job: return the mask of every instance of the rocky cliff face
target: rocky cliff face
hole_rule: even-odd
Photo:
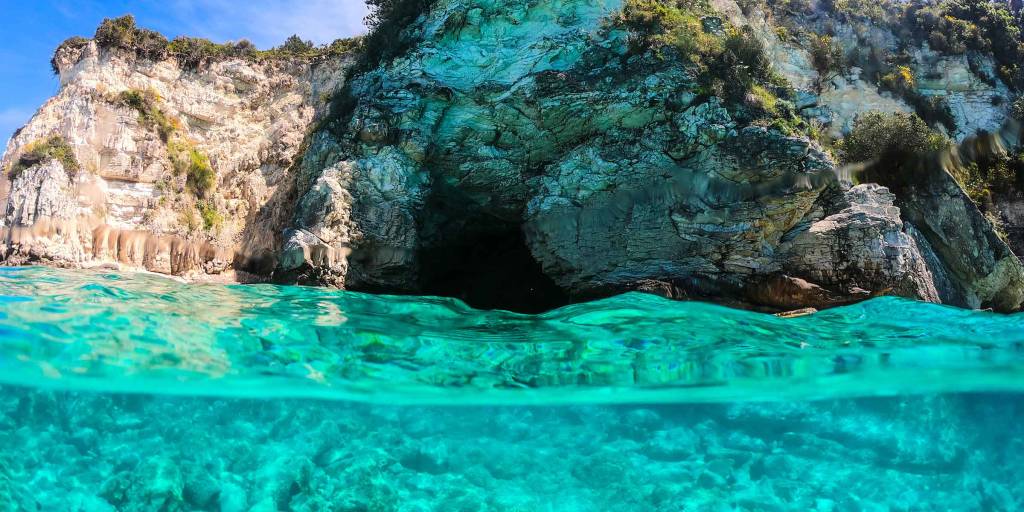
[[[57,135],[69,144],[80,169],[71,174],[52,161],[18,174],[5,173],[3,224],[8,230],[8,261],[45,261],[72,266],[114,262],[166,273],[219,273],[232,268],[234,250],[250,254],[273,253],[280,245],[280,231],[289,220],[294,202],[294,176],[288,172],[301,153],[302,143],[323,104],[322,95],[336,87],[346,62],[322,62],[315,66],[297,60],[256,63],[238,59],[216,62],[198,70],[185,70],[175,59],[147,60],[120,49],[101,48],[91,42],[83,47],[63,47],[54,57],[62,87],[10,141],[2,163],[7,169],[47,138]],[[214,174],[201,192],[192,182],[193,161],[206,161]],[[136,104],[124,100],[126,94],[135,95]],[[171,259],[185,259],[172,268]]]
[[[236,266],[287,282],[326,284],[353,289],[454,295],[478,306],[539,310],[571,300],[635,289],[778,308],[835,305],[880,294],[893,294],[964,306],[1016,309],[1021,305],[1024,270],[984,216],[937,162],[930,182],[909,188],[882,178],[855,187],[838,172],[834,157],[805,131],[788,128],[777,108],[768,119],[749,115],[746,108],[705,87],[699,68],[677,53],[639,52],[620,20],[622,0],[439,0],[401,31],[405,52],[343,79],[348,61],[320,65],[221,63],[201,73],[185,73],[173,62],[131,62],[91,45],[61,60],[62,90],[9,145],[5,163],[14,161],[30,141],[58,132],[70,140],[85,170],[65,183],[51,163],[18,175],[9,194],[6,226],[34,226],[13,253],[80,263],[97,257],[90,236],[39,248],[36,217],[78,218],[92,210],[108,226],[203,241],[216,265],[198,265],[209,272]],[[784,108],[840,137],[859,114],[870,110],[911,111],[917,107],[867,81],[858,67],[832,72],[817,71],[806,43],[779,30],[785,20],[769,7],[714,0],[715,14],[700,21],[710,34],[747,26],[793,91]],[[947,97],[954,124],[946,129],[956,140],[1003,124],[1012,96],[1009,87],[966,59],[940,56],[924,45],[912,55],[910,66],[931,70],[915,86],[915,95]],[[155,88],[163,107],[218,171],[214,199],[189,198],[186,179],[172,174],[159,134],[147,129],[134,112],[103,99],[120,90]],[[215,229],[188,228],[181,215],[212,202],[224,221]],[[864,35],[842,21],[819,17],[799,18],[811,27],[828,22],[842,44],[853,48]],[[301,152],[303,137],[320,112],[324,116]],[[245,258],[218,256],[210,248],[233,248]],[[880,32],[877,40],[896,45],[893,32]],[[333,95],[331,113],[321,102]]]

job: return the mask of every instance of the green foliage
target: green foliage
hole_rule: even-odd
[[[981,159],[966,166],[953,166],[951,172],[974,202],[981,206],[983,210],[989,211],[994,210],[993,203],[993,196],[999,194],[1008,194],[1024,188],[1024,153],[1017,152],[1012,154],[984,154]]]
[[[94,35],[94,39],[100,47],[111,48],[120,48],[132,51],[141,57],[156,60],[163,58],[166,54],[168,43],[167,39],[159,33],[151,30],[138,28],[132,15],[129,14],[118,18],[104,19]]]
[[[217,209],[215,204],[211,201],[204,200],[197,203],[197,209],[198,209],[205,229],[210,230],[220,226],[223,221],[223,217]]]
[[[163,141],[167,143],[177,128],[177,122],[165,114],[158,106],[159,97],[153,90],[143,91],[131,89],[121,92],[115,99],[114,103],[133,109],[138,113],[140,122],[151,129],[155,129]]]
[[[283,44],[276,48],[278,52],[299,56],[308,56],[316,51],[316,46],[310,41],[302,40],[298,35],[293,35],[288,37]]]
[[[64,138],[58,135],[54,135],[44,139],[37,140],[27,145],[25,149],[19,157],[10,167],[8,171],[9,179],[14,180],[25,170],[37,164],[50,160],[59,160],[67,173],[73,177],[81,169],[72,147]]]
[[[360,47],[362,38],[339,39],[327,45],[317,46],[294,35],[288,38],[281,46],[265,51],[258,50],[250,41],[244,39],[237,42],[215,43],[207,39],[180,36],[169,42],[165,37],[157,32],[136,27],[134,16],[126,15],[118,18],[105,19],[97,29],[94,39],[101,48],[119,48],[134,52],[139,57],[156,60],[171,56],[177,59],[184,69],[197,70],[217,61],[236,58],[254,62],[291,59],[311,60],[342,55]],[[82,44],[80,40],[73,44]]]
[[[85,47],[89,43],[89,39],[78,36],[74,36],[65,40],[58,46],[53,55],[50,62],[54,74],[59,74],[59,67],[57,61],[57,55],[63,51],[70,49],[80,49]]]
[[[847,62],[844,50],[841,44],[832,37],[828,35],[818,35],[812,33],[808,35],[809,41],[811,60],[813,65],[823,80],[831,76],[839,73],[845,70]]]
[[[697,64],[720,53],[722,49],[722,38],[706,30],[701,20],[701,14],[707,11],[704,2],[680,0],[666,2],[662,0],[627,0],[620,16],[620,24],[628,30],[631,49],[635,54],[653,50],[657,52],[666,47],[674,47],[679,53]]]
[[[631,53],[649,53],[668,61],[668,53],[680,57],[694,70],[702,94],[717,96],[735,110],[738,119],[754,122],[792,135],[805,133],[810,126],[796,114],[794,105],[789,101],[795,94],[786,80],[773,71],[771,62],[761,41],[749,27],[735,28],[712,14],[713,10],[705,0],[628,0],[617,20],[619,26],[628,31]]]
[[[895,19],[899,19],[902,14],[902,0],[822,0],[821,5],[830,10],[846,21],[868,21],[875,24],[886,24]]]
[[[935,96],[925,96],[916,90],[917,79],[913,71],[909,66],[901,64],[896,66],[879,78],[879,84],[882,89],[888,90],[900,96],[909,103],[926,123],[932,126],[943,125],[947,130],[952,131],[956,129],[956,122],[953,116],[947,100],[943,97]]]
[[[999,0],[824,0],[820,4],[842,20],[853,23],[865,23],[889,28],[909,45],[927,42],[935,51],[956,55],[972,52],[992,55],[997,64],[997,71],[1005,81],[1017,90],[1024,88],[1024,45],[1021,19],[1012,13],[1008,2]]]
[[[897,93],[901,95],[915,90],[917,80],[912,69],[908,66],[904,65],[899,65],[893,70],[881,76],[879,81],[881,86],[886,89]]]
[[[408,38],[403,35],[403,31],[421,15],[429,10],[436,0],[365,0],[370,12],[365,21],[370,32],[363,40],[363,54],[353,69],[353,73],[366,70],[407,52],[410,45]]]
[[[214,60],[226,57],[233,46],[229,44],[222,45],[214,43],[208,39],[178,36],[168,44],[168,54],[176,59],[183,69],[196,70]]]
[[[749,103],[750,95],[755,85],[759,84],[774,87],[773,95],[785,88],[778,86],[785,82],[773,73],[770,62],[762,44],[747,26],[742,29],[730,29],[722,44],[722,51],[707,61],[706,68],[700,76],[703,89],[723,98],[726,102],[735,105]],[[753,95],[765,99],[764,92]]]
[[[950,143],[946,137],[934,131],[916,114],[902,113],[885,113],[876,111],[863,114],[856,119],[851,133],[837,144],[840,157],[846,163],[864,162],[895,155],[937,151],[947,147]]]
[[[178,155],[178,158],[182,159],[182,163],[175,165],[176,170],[180,165],[185,169],[186,175],[186,185],[197,197],[204,198],[213,190],[216,185],[216,174],[213,169],[207,156],[203,154],[193,147],[189,149],[184,155]]]

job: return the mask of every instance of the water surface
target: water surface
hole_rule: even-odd
[[[793,320],[695,302],[676,302],[649,295],[632,294],[566,307],[537,316],[474,310],[454,299],[371,295],[306,287],[189,285],[156,276],[35,268],[0,268],[0,381],[68,389],[258,397],[309,397],[369,401],[448,404],[666,402],[807,399],[947,392],[1024,390],[1024,315],[998,315],[886,297]]]
[[[299,287],[187,285],[156,276],[34,268],[0,268],[0,511],[137,512],[304,512],[805,511],[1012,511],[1024,509],[1024,386],[1022,377],[1022,318],[886,298],[790,320],[698,303],[673,302],[635,293],[533,316],[471,310],[457,301],[436,298],[377,296]]]

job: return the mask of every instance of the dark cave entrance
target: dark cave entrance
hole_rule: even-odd
[[[424,249],[419,256],[421,294],[459,298],[476,309],[500,309],[523,313],[540,313],[568,304],[569,298],[542,270],[540,265],[533,257],[525,242],[524,237],[518,225],[509,225],[485,231],[465,230],[459,237]]]

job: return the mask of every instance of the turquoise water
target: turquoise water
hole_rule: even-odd
[[[886,298],[793,320],[633,293],[535,316],[476,311],[449,299],[377,296],[300,287],[187,285],[157,276],[32,268],[2,268],[0,283],[0,510],[314,511],[789,510],[1017,510],[1024,506],[1024,316],[1005,316]]]

